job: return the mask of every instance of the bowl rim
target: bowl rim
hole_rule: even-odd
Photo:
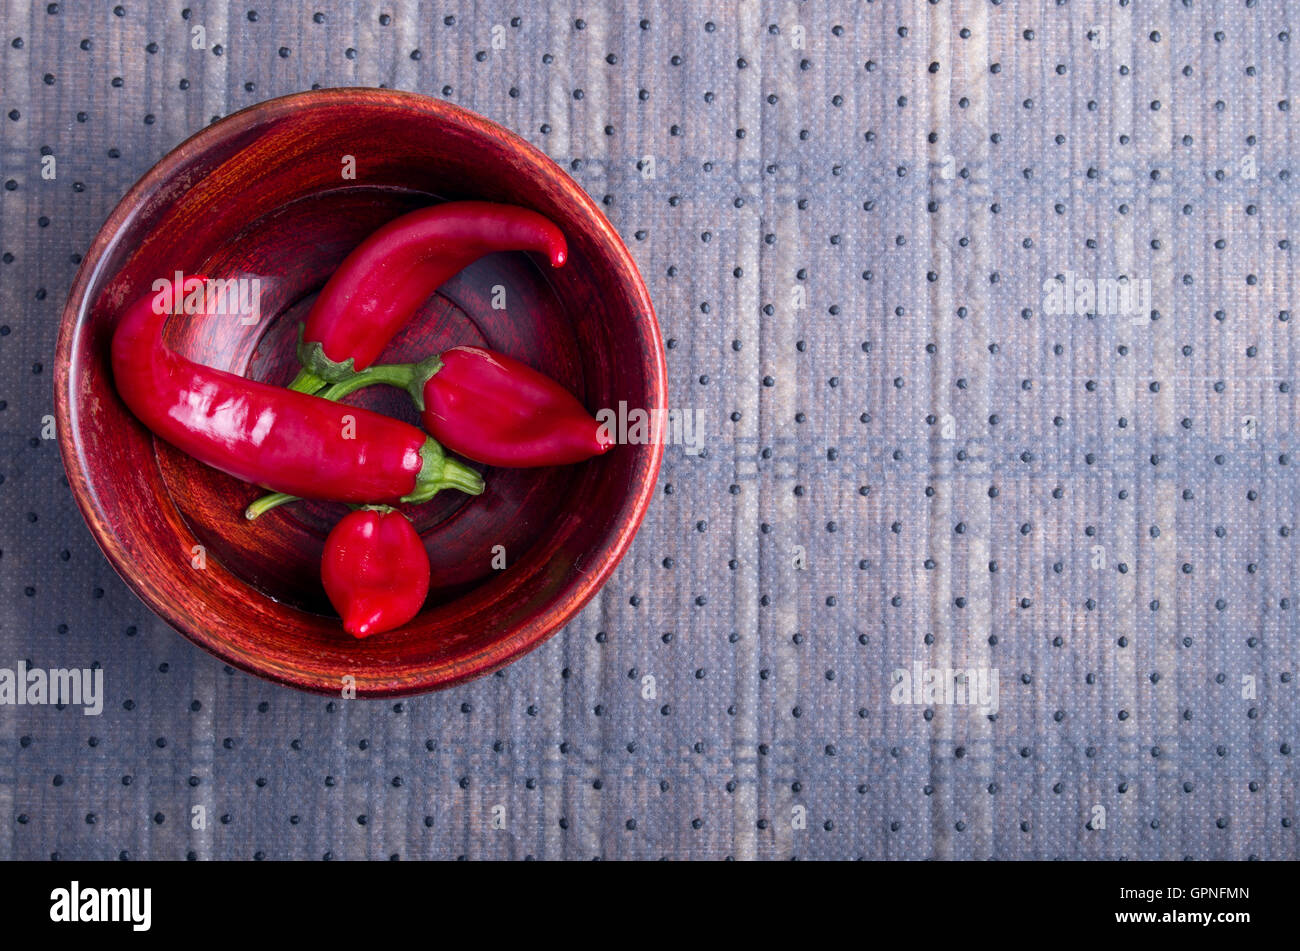
[[[488,118],[457,105],[419,93],[371,87],[342,86],[292,93],[248,106],[198,130],[171,149],[133,184],[101,225],[78,268],[61,315],[55,354],[55,419],[61,458],[76,505],[110,564],[135,595],[179,633],[226,664],[275,683],[318,694],[339,696],[339,680],[300,670],[290,670],[229,648],[224,640],[196,625],[138,576],[123,546],[100,515],[98,496],[81,464],[80,437],[73,425],[73,346],[90,314],[89,289],[100,281],[105,261],[125,228],[193,155],[257,125],[306,109],[327,108],[344,104],[408,108],[466,128],[472,134],[496,137],[556,186],[563,202],[575,204],[596,238],[612,252],[612,265],[627,277],[627,287],[647,316],[650,406],[665,407],[667,376],[662,334],[645,281],[622,238],[587,192],[544,152],[514,132]],[[625,555],[644,518],[658,478],[663,454],[662,440],[650,440],[650,462],[634,486],[630,515],[614,534],[608,554],[594,572],[581,572],[575,587],[549,609],[465,659],[422,671],[410,679],[357,681],[355,695],[359,698],[399,697],[441,690],[490,674],[541,645],[576,616],[596,595]]]

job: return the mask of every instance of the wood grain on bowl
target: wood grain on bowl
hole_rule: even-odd
[[[434,564],[433,592],[420,615],[404,628],[358,642],[343,633],[319,586],[319,559],[325,534],[345,509],[318,503],[284,506],[250,525],[241,512],[259,490],[207,468],[157,440],[130,414],[114,390],[107,352],[113,325],[129,302],[175,272],[260,280],[260,319],[173,316],[164,337],[179,353],[213,366],[280,384],[292,377],[296,325],[333,269],[371,229],[415,207],[445,199],[472,198],[529,206],[557,223],[568,239],[570,260],[555,271],[521,254],[490,255],[445,285],[382,357],[401,362],[453,344],[480,343],[520,359],[565,384],[591,411],[619,405],[663,410],[666,386],[662,344],[651,302],[626,247],[586,193],[543,153],[486,119],[438,100],[388,90],[334,89],[273,99],[224,119],[183,142],[140,180],[111,214],[83,260],[63,314],[54,369],[60,449],[77,504],[110,562],[142,600],[190,639],[232,665],[301,689],[337,695],[351,677],[359,696],[393,696],[443,688],[500,668],[554,634],[598,591],[629,546],[650,501],[663,449],[656,442],[624,445],[581,465],[541,470],[485,470],[489,490],[474,500],[449,492],[409,511]],[[379,388],[356,394],[357,403],[414,420],[404,395]],[[491,567],[495,545],[505,546],[507,569]],[[506,309],[492,307],[496,287],[506,288]],[[355,178],[344,178],[343,156],[355,158]]]

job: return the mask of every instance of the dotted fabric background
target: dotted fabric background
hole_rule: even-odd
[[[104,666],[107,697],[102,717],[48,707],[0,707],[0,855],[7,858],[989,858],[1296,858],[1296,438],[1291,87],[1298,45],[1282,2],[550,3],[49,3],[11,2],[2,15],[0,250],[0,666]],[[672,405],[701,411],[706,453],[667,448],[659,490],[633,549],[602,593],[560,636],[500,674],[448,692],[396,702],[330,702],[225,669],[154,617],[118,579],[81,522],[43,418],[53,412],[51,363],[60,311],[81,254],[124,191],[172,146],[219,115],[313,85],[387,85],[447,98],[512,128],[556,158],[603,206],[641,266],[665,332]],[[994,719],[962,705],[891,703],[893,669],[997,668],[1001,708]],[[1139,313],[1051,313],[1049,280],[1149,280]],[[45,153],[57,158],[57,178],[40,176]]]

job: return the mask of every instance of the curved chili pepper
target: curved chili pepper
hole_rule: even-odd
[[[317,297],[303,327],[298,351],[303,370],[290,388],[313,393],[326,382],[338,382],[370,366],[405,323],[439,286],[482,256],[499,251],[529,250],[545,254],[554,268],[567,260],[567,245],[561,231],[544,216],[522,207],[478,201],[454,201],[422,209],[399,217],[371,234],[345,259]]]
[[[458,346],[414,364],[375,365],[334,388],[349,391],[380,382],[405,389],[421,413],[423,428],[448,448],[475,461],[501,467],[532,467],[576,463],[608,451],[616,443],[606,427],[593,418],[576,398],[555,381],[514,358],[476,346]]]
[[[329,599],[341,616],[345,631],[359,638],[400,627],[415,617],[423,605],[430,586],[430,563],[421,539],[406,517],[391,508],[381,506],[359,509],[348,514],[331,531],[325,541],[321,571],[323,585]]]
[[[165,346],[161,335],[166,316],[148,295],[129,308],[114,331],[111,357],[116,388],[127,406],[152,433],[204,463],[242,480],[297,497],[359,503],[425,501],[442,488],[456,488],[474,495],[484,490],[480,474],[446,455],[440,445],[415,427],[371,411],[291,391],[192,362]]]

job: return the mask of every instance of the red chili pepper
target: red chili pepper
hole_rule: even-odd
[[[291,496],[358,503],[424,501],[444,487],[478,495],[484,487],[479,473],[446,456],[442,447],[415,427],[374,412],[291,391],[192,362],[164,346],[161,334],[167,313],[156,313],[155,299],[147,295],[129,308],[118,324],[112,340],[112,363],[116,387],[128,407],[152,433],[206,464],[238,478]]]
[[[568,257],[564,236],[549,219],[526,208],[480,201],[456,201],[407,213],[375,231],[350,253],[322,290],[305,320],[298,352],[304,370],[290,387],[312,393],[326,382],[338,382],[371,365],[397,332],[440,285],[479,258],[494,251],[529,250],[545,254],[553,267],[560,267]]]
[[[451,347],[440,355],[441,367],[430,374],[422,388],[422,422],[427,432],[468,458],[491,465],[506,467],[544,466],[574,463],[606,452],[615,444],[611,436],[586,410],[578,400],[555,381],[523,363],[505,355],[474,346]]]
[[[423,605],[430,586],[430,563],[421,539],[405,516],[387,507],[369,507],[349,513],[334,527],[326,538],[322,561],[322,581],[328,597],[341,616],[345,631],[359,638],[400,627],[415,617]]]
[[[406,389],[422,415],[423,428],[450,449],[472,460],[500,467],[532,467],[576,463],[608,451],[616,443],[606,427],[593,418],[576,398],[555,381],[514,358],[476,346],[458,346],[415,364],[375,365],[334,388],[349,391],[379,382]]]

